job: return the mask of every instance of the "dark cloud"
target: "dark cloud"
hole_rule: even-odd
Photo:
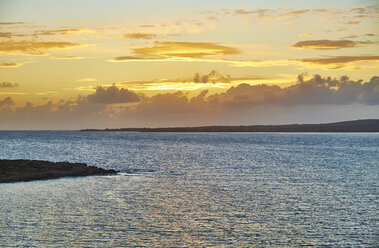
[[[269,86],[264,84],[260,85],[255,85],[241,84],[235,87],[232,87],[224,93],[218,94],[208,97],[209,101],[219,104],[224,104],[230,106],[244,107],[265,104],[272,104],[285,106],[288,105],[310,105],[315,104],[319,105],[328,104],[346,105],[358,102],[371,105],[379,103],[379,77],[373,77],[369,82],[363,83],[360,81],[351,81],[348,77],[344,76],[339,79],[317,75],[308,80],[304,80],[303,75],[299,75],[297,83],[289,87],[281,88],[275,85]]]
[[[372,77],[370,81],[367,83],[363,84],[363,88],[362,92],[358,95],[358,101],[368,105],[379,105],[379,77]]]
[[[3,100],[0,100],[0,108],[6,108],[11,106],[15,104],[12,98],[10,97],[6,97],[8,98],[4,98]]]
[[[90,103],[112,104],[119,103],[129,103],[136,102],[140,101],[140,97],[135,93],[134,92],[127,89],[122,88],[120,89],[113,85],[113,86],[106,88],[99,86],[96,88],[96,92],[93,94],[88,95],[87,98]]]
[[[231,77],[228,75],[224,76],[217,72],[217,71],[214,70],[209,73],[210,74],[202,75],[198,73],[197,73],[194,75],[193,82],[198,83],[214,83],[212,84],[219,83],[228,83],[231,81]]]
[[[298,42],[291,46],[292,47],[296,48],[311,49],[328,50],[332,49],[351,48],[356,46],[357,42],[349,40],[308,40],[306,41],[302,41]]]
[[[7,82],[4,82],[0,83],[0,88],[12,88],[20,86],[16,83]]]
[[[195,111],[194,106],[190,104],[190,101],[186,95],[183,92],[179,91],[178,92],[172,93],[159,94],[146,99],[139,104],[134,112],[138,115],[151,115],[155,116],[159,118],[159,115],[164,114],[181,114]]]

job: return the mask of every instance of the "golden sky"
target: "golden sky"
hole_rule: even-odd
[[[379,8],[377,1],[346,0],[336,1],[306,1],[196,0],[190,1],[156,0],[142,1],[100,0],[94,1],[0,0],[0,129],[71,129],[91,127],[170,126],[263,124],[300,122],[305,123],[323,122],[359,118],[379,118],[379,79],[378,26]]]

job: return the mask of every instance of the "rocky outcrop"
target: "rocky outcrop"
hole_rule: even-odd
[[[37,180],[54,179],[64,177],[74,177],[96,175],[103,175],[114,174],[118,172],[114,170],[108,170],[92,166],[88,166],[83,163],[55,162],[44,161],[34,160],[0,160],[0,183],[16,182]]]

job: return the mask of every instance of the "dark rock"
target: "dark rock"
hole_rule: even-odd
[[[92,166],[88,166],[83,163],[55,162],[44,161],[34,160],[0,160],[0,183],[4,183],[26,181],[39,180],[52,179],[64,177],[74,177],[96,175],[105,175],[114,174],[119,171],[113,170],[108,170]]]

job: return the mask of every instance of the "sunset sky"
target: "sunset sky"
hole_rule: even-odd
[[[379,3],[375,0],[306,1],[202,0],[183,1],[165,0],[127,1],[115,0],[68,0],[62,1],[40,0],[0,0],[0,129],[58,129],[179,126],[314,123],[379,117]]]

